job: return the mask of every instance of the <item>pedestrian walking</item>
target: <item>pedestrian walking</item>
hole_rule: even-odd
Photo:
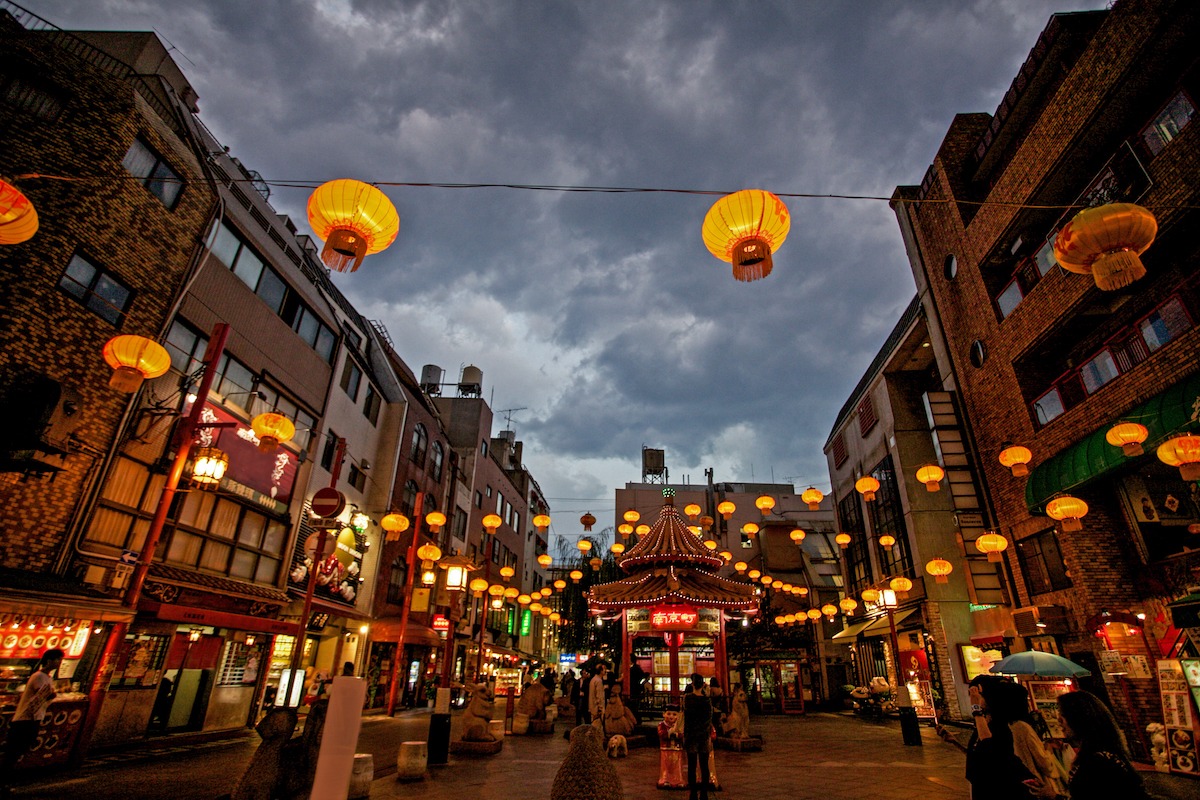
[[[588,684],[587,707],[587,716],[586,723],[590,724],[595,720],[602,718],[607,700],[605,679],[608,667],[602,662],[598,662],[595,667],[592,677]]]
[[[688,770],[689,800],[707,800],[710,780],[709,759],[714,729],[712,723],[713,709],[705,690],[704,678],[698,673],[694,673],[690,676],[691,690],[683,699],[682,707],[683,731],[683,747],[687,754]],[[697,767],[699,767],[699,780],[697,780]]]
[[[64,658],[64,651],[58,648],[51,648],[44,652],[36,668],[27,681],[8,729],[4,756],[0,766],[0,792],[4,797],[10,794],[16,764],[31,748],[37,740],[38,730],[44,720],[47,708],[56,695],[54,688],[54,675]]]
[[[1131,764],[1125,739],[1111,712],[1096,695],[1082,690],[1063,694],[1058,697],[1058,709],[1064,737],[1078,750],[1070,771],[1067,789],[1071,800],[1106,800],[1111,797],[1126,800],[1145,800],[1149,797],[1140,776]],[[1029,782],[1030,790],[1036,797],[1051,800],[1068,797],[1055,786],[1046,782]]]

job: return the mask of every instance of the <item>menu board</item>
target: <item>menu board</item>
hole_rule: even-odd
[[[1194,728],[1194,719],[1190,693],[1197,690],[1189,686],[1189,680],[1194,681],[1194,686],[1200,689],[1200,659],[1164,659],[1157,662],[1157,667],[1169,757],[1169,767],[1172,772],[1195,775],[1198,771],[1197,743]]]
[[[1058,680],[1056,681],[1030,681],[1026,683],[1035,707],[1040,713],[1047,725],[1053,738],[1059,739],[1064,738],[1060,723],[1057,706],[1057,697],[1072,690],[1066,681]]]
[[[498,697],[505,695],[511,690],[513,696],[519,696],[521,693],[521,685],[522,671],[517,668],[497,668],[494,673],[495,679],[495,687],[494,694]]]

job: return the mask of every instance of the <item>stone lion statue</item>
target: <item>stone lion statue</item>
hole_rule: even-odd
[[[731,709],[722,726],[722,732],[725,736],[736,739],[744,739],[749,738],[749,713],[746,695],[740,684],[735,684],[731,693]]]
[[[489,732],[489,724],[492,718],[494,707],[494,696],[487,684],[476,684],[472,690],[472,696],[462,716],[463,726],[462,741],[471,741],[488,742],[495,741],[495,737]]]
[[[620,736],[627,737],[631,735],[636,725],[636,721],[631,710],[625,707],[619,695],[614,694],[608,698],[603,717],[603,731],[606,737]]]
[[[528,715],[530,720],[546,720],[546,707],[552,703],[549,690],[539,682],[533,682],[525,690],[516,708],[516,712]]]
[[[553,781],[550,800],[623,800],[623,790],[617,771],[607,756],[602,746],[602,733],[593,725],[583,725],[571,730],[569,749]]]

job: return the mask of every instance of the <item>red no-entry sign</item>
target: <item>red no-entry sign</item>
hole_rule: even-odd
[[[313,496],[310,507],[313,514],[323,518],[337,517],[346,507],[346,498],[340,491],[330,487],[326,487],[318,490]]]

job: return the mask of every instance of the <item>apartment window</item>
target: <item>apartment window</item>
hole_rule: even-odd
[[[474,494],[474,504],[476,508],[482,508],[482,495],[477,489]]]
[[[363,415],[370,421],[373,426],[377,425],[382,403],[381,395],[374,388],[369,382],[363,407]],[[439,480],[440,478],[440,465],[439,467]]]
[[[468,514],[461,509],[455,508],[452,519],[451,531],[453,538],[462,540],[466,538],[466,533],[468,521]]]
[[[416,499],[419,491],[418,485],[415,481],[410,479],[405,483],[400,505],[401,512],[407,516],[411,516],[415,508]]]
[[[1065,409],[1060,392],[1057,388],[1053,388],[1037,399],[1033,405],[1038,424],[1043,426],[1063,413]]]
[[[1166,145],[1179,136],[1180,132],[1188,125],[1195,113],[1195,107],[1185,93],[1179,92],[1140,134],[1142,142],[1151,155],[1156,155],[1164,149]]]
[[[357,397],[362,377],[362,371],[350,358],[346,358],[344,367],[340,382],[340,386],[346,393],[352,401],[357,401]]]
[[[0,75],[0,102],[10,107],[46,121],[58,120],[65,108],[65,99],[55,92],[44,89],[20,77]]]
[[[848,457],[847,447],[843,432],[839,432],[835,437],[832,443],[831,450],[834,460],[835,467],[839,467],[845,462]]]
[[[326,472],[331,472],[336,454],[338,437],[336,433],[330,430],[327,435],[320,460],[320,465]]]
[[[485,456],[488,454],[488,443],[486,439],[481,441],[481,454]]]
[[[434,442],[431,449],[431,473],[434,480],[440,483],[443,476],[444,454],[444,447],[438,442]]]
[[[1080,367],[1080,376],[1088,394],[1092,394],[1100,388],[1117,377],[1119,373],[1111,353],[1107,350],[1102,350]]]
[[[1173,297],[1153,312],[1138,325],[1141,336],[1150,352],[1155,351],[1192,327],[1192,321],[1178,298]]]
[[[1023,293],[1019,282],[1015,277],[1002,291],[996,298],[997,307],[999,308],[1002,318],[1007,317],[1017,306],[1023,298]]]
[[[841,530],[851,535],[851,540],[845,553],[847,585],[851,588],[852,593],[857,594],[872,583],[872,572],[867,541],[863,526],[859,500],[856,492],[851,492],[837,502],[838,522]]]
[[[173,209],[183,188],[182,178],[154,151],[141,138],[135,138],[122,163],[126,170],[137,179],[169,209]]]
[[[59,281],[59,288],[79,301],[83,306],[115,326],[119,327],[131,303],[132,293],[130,289],[112,275],[76,253],[71,259]]]
[[[402,554],[393,559],[389,573],[387,595],[387,602],[396,605],[403,605],[407,583],[407,564]]]
[[[360,492],[365,491],[366,473],[356,464],[351,464],[348,474],[347,480],[348,484]]]
[[[1054,242],[1057,234],[1051,236],[1033,256],[1033,262],[1037,269],[1039,276],[1044,277],[1057,263],[1054,253]]]
[[[860,429],[860,433],[863,437],[874,427],[878,420],[871,397],[868,394],[859,404],[857,409]]]
[[[413,463],[420,467],[424,467],[426,462],[428,443],[428,435],[425,426],[421,423],[417,423],[414,428],[411,442],[410,459]]]
[[[291,442],[297,449],[307,449],[309,443],[317,423],[314,415],[310,414],[289,398],[272,387],[259,383],[257,395],[261,404],[254,409],[247,409],[252,416],[262,409],[271,409],[293,420],[296,428],[296,433]]]
[[[489,485],[485,487],[485,496],[490,499],[493,495],[493,488]]]
[[[1072,584],[1062,557],[1054,529],[1050,529],[1017,542],[1017,551],[1018,559],[1030,593],[1035,594],[1070,588]]]
[[[872,531],[876,538],[884,534],[890,534],[897,540],[894,546],[880,550],[880,563],[883,575],[913,575],[913,564],[908,542],[899,490],[892,459],[888,455],[870,474],[880,482],[875,501],[866,503],[870,517]]]

